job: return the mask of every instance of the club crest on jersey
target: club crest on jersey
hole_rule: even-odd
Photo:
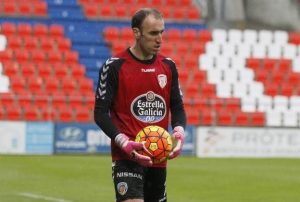
[[[134,99],[132,103],[131,104],[131,112],[134,116],[137,119],[145,123],[155,123],[161,121],[166,115],[166,103],[164,99],[159,95],[158,95],[151,91],[147,92],[147,93],[140,95]]]
[[[128,187],[127,183],[125,182],[121,182],[117,184],[117,189],[119,194],[121,195],[125,195],[127,193]]]
[[[164,88],[166,86],[167,82],[167,76],[164,74],[160,74],[156,77],[158,78],[158,82],[161,88]]]

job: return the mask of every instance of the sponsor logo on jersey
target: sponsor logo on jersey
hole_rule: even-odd
[[[127,183],[125,182],[119,182],[117,185],[117,190],[120,195],[125,195],[127,193],[128,187]]]
[[[118,172],[116,175],[116,177],[121,178],[119,177],[124,177],[137,178],[142,180],[143,178],[143,176],[141,174],[129,172]]]
[[[167,76],[164,74],[160,74],[157,76],[158,82],[161,88],[164,88],[166,86],[167,82]]]
[[[131,104],[131,111],[134,116],[134,117],[140,121],[147,123],[155,123],[161,121],[166,115],[166,104],[164,98],[159,95],[158,95],[151,91],[150,91],[145,94],[143,94],[135,98]]]
[[[140,70],[145,73],[150,73],[155,72],[155,68],[151,68],[147,69],[143,68]]]

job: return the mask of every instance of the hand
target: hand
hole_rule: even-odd
[[[138,153],[136,150],[144,149],[146,153],[149,153],[151,157],[151,155],[147,150],[145,147],[144,142],[138,143],[140,142],[136,142],[129,140],[129,139],[125,134],[121,133],[115,137],[115,142],[126,154],[130,156],[131,159],[135,161],[144,166],[151,166],[153,163],[150,157]]]
[[[184,128],[180,126],[176,126],[173,131],[172,136],[173,140],[176,140],[177,142],[176,146],[174,147],[172,152],[170,153],[169,158],[170,159],[172,159],[176,157],[181,153],[184,142],[185,136],[184,132]]]

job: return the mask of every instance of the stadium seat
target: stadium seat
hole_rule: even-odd
[[[75,116],[75,120],[79,122],[91,122],[92,120],[91,111],[87,109],[84,107],[80,107],[76,108]]]
[[[247,126],[252,125],[249,122],[249,120],[248,113],[243,112],[239,111],[236,111],[235,114],[235,125],[238,126]]]
[[[38,24],[34,24],[32,28],[33,30],[32,29],[34,36],[41,38],[39,37],[44,37],[48,36],[49,30],[47,25],[46,24],[36,23]]]
[[[40,119],[40,113],[39,108],[35,105],[27,105],[27,106],[23,108],[24,120],[29,121],[39,121]]]
[[[250,121],[251,121],[251,125],[254,126],[260,127],[265,126],[266,116],[265,118],[265,113],[261,112],[252,112],[254,113],[249,113]]]
[[[7,120],[15,121],[23,119],[22,118],[22,110],[19,105],[15,104],[11,104],[11,102],[8,106],[7,104],[6,110],[6,114]]]
[[[74,118],[73,109],[67,105],[65,105],[65,106],[58,109],[57,113],[58,113],[57,117],[60,122],[71,122],[75,121]]]
[[[282,116],[283,126],[290,127],[298,127],[299,125],[299,112],[296,112],[292,110],[289,110],[282,112]]]
[[[8,36],[12,36],[16,35],[17,31],[17,27],[14,23],[8,22],[3,22],[1,25],[1,33],[2,33],[7,36],[10,37]]]
[[[233,125],[233,115],[230,111],[223,109],[218,111],[217,112],[217,117],[216,121],[218,125],[223,126],[228,126]]]

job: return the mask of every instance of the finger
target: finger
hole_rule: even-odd
[[[151,157],[153,157],[153,154],[147,149],[145,145],[146,141],[144,141],[142,142],[144,151]]]
[[[139,142],[132,142],[131,145],[134,150],[139,150],[144,148],[144,144]]]
[[[133,154],[135,155],[133,155],[136,160],[147,161],[151,161],[151,158],[148,156],[143,155],[138,153],[135,151],[133,151]]]

